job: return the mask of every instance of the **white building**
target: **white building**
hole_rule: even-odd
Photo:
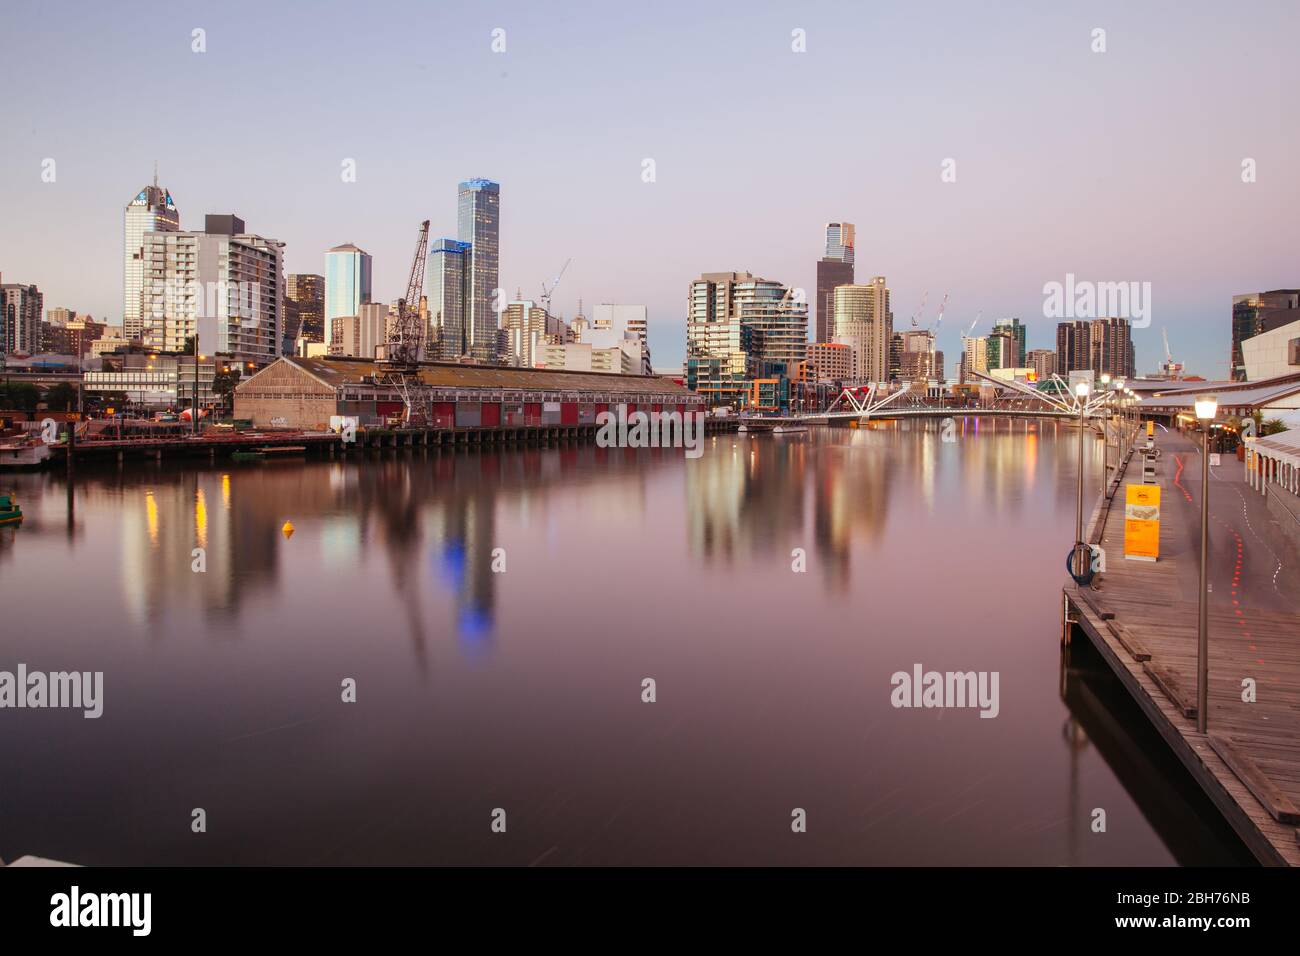
[[[1241,346],[1247,381],[1259,381],[1293,373],[1300,370],[1300,320],[1243,340]]]
[[[186,339],[198,333],[200,351],[227,354],[242,362],[268,363],[280,355],[284,310],[283,243],[245,232],[243,221],[233,216],[208,216],[204,232],[153,232],[144,234],[144,318],[140,338],[146,346],[162,351],[183,352]]]
[[[619,374],[640,374],[640,345],[633,340],[628,340],[627,348],[622,345],[607,348],[595,347],[589,343],[541,344],[537,351],[535,367],[544,369]]]
[[[626,305],[603,303],[596,306],[588,326],[582,329],[580,333],[575,329],[575,341],[589,343],[598,348],[623,347],[626,340],[633,339],[640,343],[640,356],[636,364],[638,374],[652,375],[651,358],[648,343],[648,311],[645,305]]]

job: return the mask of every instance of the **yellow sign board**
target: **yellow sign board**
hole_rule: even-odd
[[[1154,429],[1155,425],[1154,420],[1148,420],[1146,423],[1146,434],[1148,438],[1154,438]]]
[[[1124,555],[1126,559],[1157,561],[1159,548],[1160,502],[1161,487],[1157,485],[1127,484],[1126,489]]]

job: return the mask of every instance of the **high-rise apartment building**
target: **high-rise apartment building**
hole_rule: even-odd
[[[1127,318],[1110,317],[1091,320],[1089,335],[1089,367],[1098,375],[1108,373],[1114,378],[1132,378],[1135,374],[1134,354],[1131,335],[1131,324]]]
[[[204,231],[156,231],[143,234],[143,318],[140,338],[146,346],[164,351],[182,352],[188,339],[198,334],[200,352],[226,354],[239,361],[266,364],[282,354],[284,302],[283,243],[247,232],[243,221],[232,215],[207,216]]]
[[[360,315],[361,305],[372,302],[372,257],[351,242],[330,249],[326,254],[323,340],[327,343],[333,343],[332,321],[337,317]]]
[[[824,257],[817,263],[815,313],[815,341],[828,343],[833,337],[833,290],[836,286],[854,283],[855,266],[854,262],[855,228],[851,223],[826,223]]]
[[[1273,330],[1300,319],[1300,289],[1282,289],[1234,296],[1232,316],[1231,377],[1238,381],[1245,381],[1247,377],[1241,344],[1244,340]]]
[[[1036,381],[1042,382],[1048,380],[1056,371],[1056,365],[1057,355],[1055,349],[1035,349],[1028,352],[1025,367],[1034,369]]]
[[[0,353],[33,355],[41,351],[41,326],[44,309],[43,295],[37,286],[17,283],[0,284]]]
[[[960,381],[965,384],[968,372],[973,372],[985,374],[989,372],[986,337],[967,337],[964,341],[964,350],[960,377]]]
[[[315,274],[289,274],[286,279],[286,325],[285,334],[288,339],[302,338],[310,342],[324,342],[325,280],[323,276]]]
[[[469,254],[464,329],[466,354],[482,363],[496,361],[499,320],[494,308],[498,296],[499,278],[500,188],[496,182],[480,178],[461,182],[458,188],[458,220],[457,233],[459,241],[469,245]]]
[[[1066,379],[1071,371],[1088,370],[1097,375],[1108,373],[1114,377],[1135,377],[1135,359],[1131,336],[1131,325],[1128,319],[1109,317],[1091,320],[1080,320],[1058,323],[1055,372]]]
[[[853,374],[855,379],[862,382],[886,382],[890,375],[890,346],[893,335],[893,318],[890,306],[890,293],[884,277],[872,277],[868,284],[837,286],[833,294],[834,341],[851,346],[854,350]]]
[[[788,286],[747,273],[705,273],[691,284],[688,297],[686,385],[706,396],[712,405],[743,401],[748,391],[748,378],[793,377],[797,365],[805,360],[807,343],[807,302],[798,302]]]
[[[996,367],[1009,368],[1027,368],[1026,328],[1018,318],[1004,318],[994,323],[993,334],[1005,334],[1010,336],[1012,340],[1011,352],[1001,356],[1001,364]]]
[[[1090,369],[1092,360],[1090,343],[1091,339],[1091,330],[1090,323],[1084,319],[1058,323],[1056,338],[1056,373],[1067,379],[1071,371]]]
[[[180,228],[180,215],[170,192],[159,186],[156,173],[153,183],[142,188],[125,208],[124,217],[123,322],[123,335],[129,339],[141,338],[144,319],[144,237],[151,232],[177,232]]]
[[[995,325],[995,331],[985,338],[985,353],[987,370],[1024,367],[1018,363],[1018,348],[1014,336],[1006,330],[998,330]]]

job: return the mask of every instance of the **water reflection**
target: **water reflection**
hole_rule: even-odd
[[[957,419],[956,441],[945,442],[938,423],[910,422],[782,437],[712,436],[698,461],[673,450],[607,450],[584,445],[391,453],[342,461],[266,462],[207,467],[164,462],[9,477],[29,518],[20,531],[0,530],[0,578],[11,591],[2,650],[8,660],[104,670],[112,694],[103,721],[50,723],[0,735],[0,762],[25,767],[24,784],[0,811],[0,856],[36,851],[89,863],[694,863],[1103,863],[1238,862],[1239,845],[1204,820],[1213,818],[1097,667],[1059,654],[1060,560],[1073,532],[1075,433],[1059,424]],[[912,666],[999,670],[1003,697],[999,719],[892,709],[887,675]],[[199,791],[227,824],[199,847],[158,824]],[[477,822],[485,804],[519,806],[526,822],[509,844],[488,842]],[[790,806],[806,806],[817,823],[804,842],[786,840]],[[339,709],[340,677],[357,677],[361,710]],[[1099,839],[1087,826],[1092,807],[1106,806],[1113,838]],[[642,705],[640,681],[657,678],[661,700]],[[130,831],[103,824],[104,813],[141,822]],[[793,550],[806,551],[807,574],[792,572]],[[70,767],[94,786],[73,793]],[[193,571],[194,548],[205,549],[206,572]]]

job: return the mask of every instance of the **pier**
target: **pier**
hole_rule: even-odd
[[[51,446],[52,458],[64,463],[70,452],[75,461],[136,457],[157,459],[202,456],[215,460],[239,453],[266,451],[276,458],[291,454],[332,457],[364,451],[427,448],[442,448],[594,441],[600,426],[592,424],[503,427],[427,428],[358,428],[350,441],[337,432],[288,429],[267,429],[131,437],[78,438],[72,446],[65,442]],[[740,421],[734,418],[708,418],[705,422],[705,435],[737,431]]]
[[[1279,574],[1295,575],[1291,545],[1270,520],[1266,503],[1246,492],[1245,467],[1232,456],[1224,455],[1220,466],[1212,466],[1210,488],[1209,702],[1206,734],[1197,733],[1197,657],[1201,467],[1199,447],[1172,431],[1156,439],[1161,455],[1157,484],[1161,485],[1160,557],[1156,563],[1124,559],[1124,462],[1094,509],[1086,540],[1105,549],[1105,570],[1087,587],[1070,582],[1065,586],[1066,641],[1072,626],[1088,638],[1177,757],[1258,860],[1267,865],[1300,866],[1300,656],[1300,622],[1295,605],[1300,595],[1279,582]],[[1254,681],[1256,700],[1245,701],[1247,681]]]

